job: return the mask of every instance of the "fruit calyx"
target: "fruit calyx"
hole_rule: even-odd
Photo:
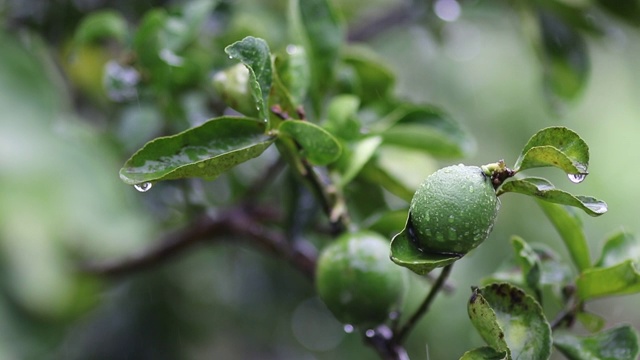
[[[502,159],[497,162],[488,164],[481,166],[482,171],[486,176],[490,177],[492,184],[495,190],[507,179],[514,176],[517,172],[507,167],[503,159]]]

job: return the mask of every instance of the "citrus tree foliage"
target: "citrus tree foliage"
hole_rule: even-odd
[[[117,10],[105,9],[86,14],[75,26],[63,53],[70,58],[99,54],[100,82],[96,84],[88,72],[66,63],[64,71],[87,100],[116,115],[125,159],[118,175],[124,184],[145,193],[174,184],[183,204],[181,229],[148,251],[121,261],[84,265],[87,272],[104,275],[126,274],[159,263],[193,242],[222,238],[233,243],[244,240],[303,273],[347,332],[362,332],[363,342],[384,359],[407,359],[406,341],[438,295],[445,291],[450,270],[490,236],[502,202],[535,201],[558,233],[568,256],[564,257],[543,244],[516,236],[504,242],[514,253],[472,289],[467,305],[469,324],[487,345],[456,354],[461,359],[547,359],[556,351],[570,359],[637,359],[638,332],[630,325],[611,325],[587,308],[592,300],[640,292],[640,240],[624,230],[604,239],[598,259],[593,261],[578,211],[595,219],[608,211],[607,203],[593,196],[574,194],[535,174],[536,169],[547,167],[564,173],[570,186],[583,182],[589,174],[590,148],[578,133],[562,125],[541,127],[522,147],[512,166],[502,160],[474,166],[454,165],[435,171],[434,161],[455,162],[474,154],[478,143],[497,139],[475,139],[453,115],[436,104],[410,101],[395,95],[395,75],[368,46],[347,40],[354,37],[338,8],[328,0],[290,0],[280,4],[287,21],[279,37],[246,24],[251,31],[206,31],[213,18],[228,16],[230,1],[194,0],[167,7],[144,9],[135,22]],[[510,1],[540,67],[541,87],[551,111],[557,114],[581,95],[590,75],[586,38],[602,36],[609,21],[639,26],[640,9],[635,2]],[[409,276],[428,277],[424,300],[414,309],[401,307]],[[264,204],[265,193],[272,193],[285,200]],[[577,321],[589,332],[581,336],[571,331]],[[206,185],[222,180],[229,184],[224,190]],[[552,315],[542,305],[559,304]],[[451,312],[466,311],[451,304]],[[439,346],[421,338],[424,346]],[[135,109],[138,119],[127,117]],[[461,6],[454,0],[448,6]]]

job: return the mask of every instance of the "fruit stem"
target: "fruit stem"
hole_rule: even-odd
[[[452,269],[453,263],[444,267],[433,285],[424,301],[408,321],[396,334],[394,339],[397,344],[401,344],[419,320],[428,310],[431,304],[444,285]]]
[[[495,191],[499,188],[506,179],[513,177],[516,173],[515,171],[508,168],[502,159],[497,162],[488,164],[481,166],[481,168],[484,174],[491,179],[492,184]]]

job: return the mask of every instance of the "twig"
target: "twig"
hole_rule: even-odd
[[[282,233],[267,228],[258,221],[255,214],[245,208],[232,208],[222,213],[214,219],[209,217],[202,217],[188,225],[183,229],[160,239],[157,244],[133,256],[112,261],[88,263],[81,266],[81,271],[106,276],[118,276],[128,274],[151,267],[177,255],[191,246],[204,241],[212,241],[217,242],[226,239],[225,235],[231,235],[243,237],[257,247],[285,260],[312,280],[314,276],[316,257],[312,250],[291,247]]]
[[[453,264],[451,264],[444,267],[435,283],[433,285],[424,301],[408,321],[397,333],[394,340],[397,344],[402,344],[408,334],[413,328],[419,320],[426,312],[438,293],[439,293],[451,271]]]
[[[409,360],[409,358],[405,348],[400,344],[394,341],[393,332],[387,325],[381,325],[377,327],[378,328],[366,330],[364,334],[364,342],[376,350],[376,351],[383,360]]]

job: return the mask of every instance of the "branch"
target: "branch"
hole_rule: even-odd
[[[438,293],[442,288],[451,271],[453,264],[451,264],[444,267],[436,281],[433,285],[424,301],[421,305],[403,327],[398,332],[394,340],[396,343],[401,344],[405,339],[409,332],[411,331],[418,321],[426,312]]]
[[[150,268],[177,255],[191,246],[205,241],[216,242],[225,240],[228,235],[240,236],[251,242],[251,244],[285,260],[309,278],[313,280],[316,260],[315,249],[310,246],[305,248],[303,242],[294,247],[290,246],[283,234],[267,228],[261,224],[256,213],[244,207],[228,209],[215,218],[204,216],[197,219],[181,230],[163,237],[153,246],[133,256],[113,261],[87,263],[80,267],[83,272],[106,276],[120,276]]]

